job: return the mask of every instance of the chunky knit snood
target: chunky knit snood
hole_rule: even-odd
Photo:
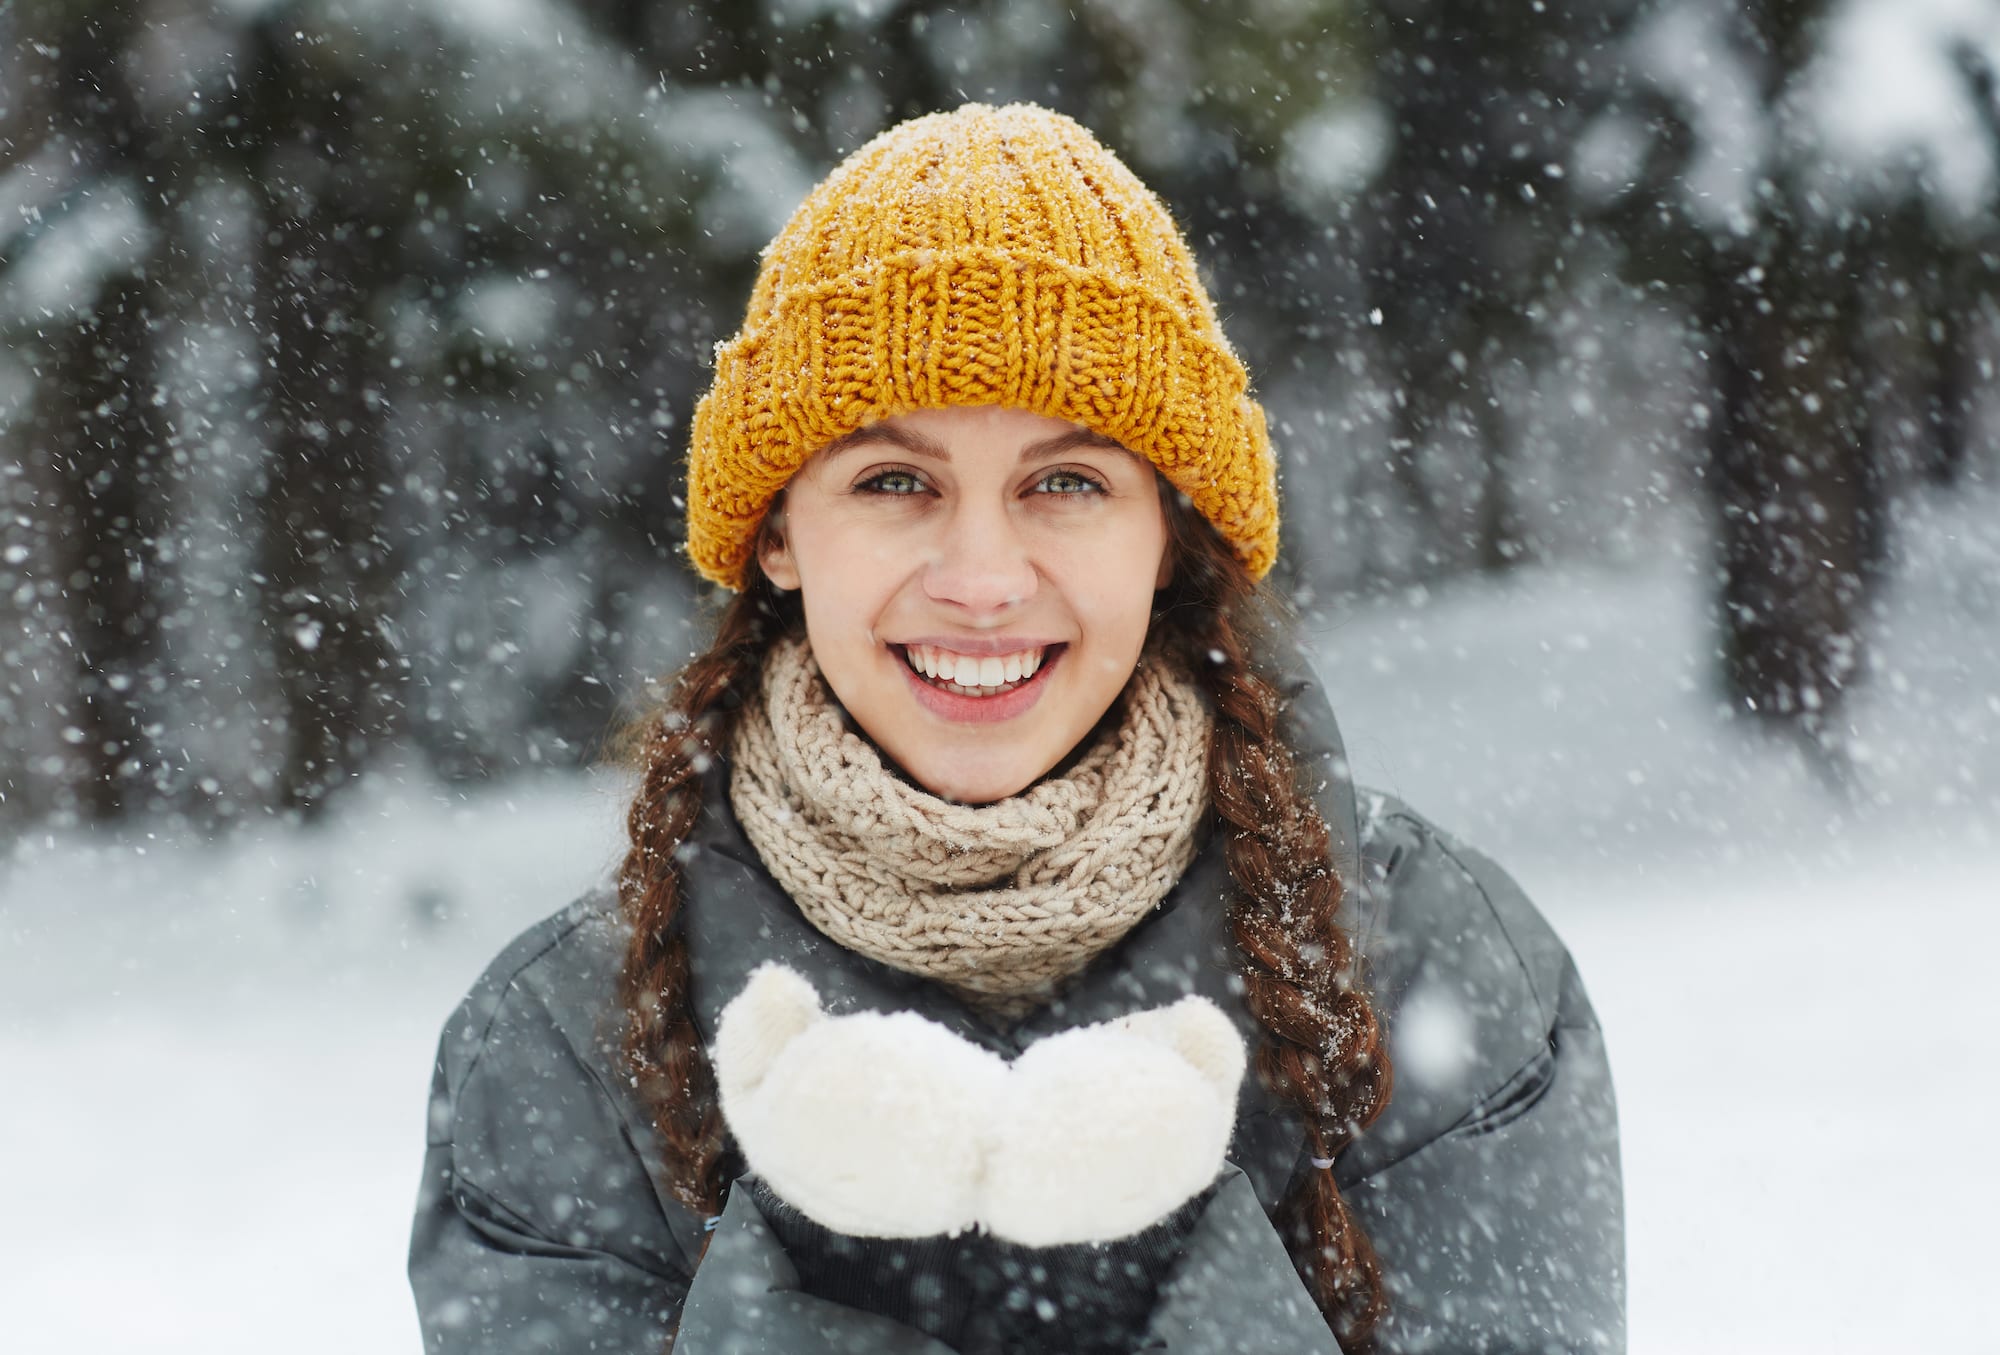
[[[745,704],[732,746],[731,801],[765,866],[817,929],[841,944],[895,968],[937,980],[989,1015],[1015,1018],[1052,996],[1056,984],[1119,940],[1166,895],[1190,863],[1206,798],[1206,763],[1212,719],[1192,678],[1149,649],[1121,695],[1122,715],[1068,770],[993,804],[972,806],[935,797],[890,770],[875,747],[849,727],[803,640],[785,640],[767,656],[760,690]]]

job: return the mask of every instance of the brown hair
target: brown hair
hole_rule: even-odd
[[[1209,760],[1210,799],[1236,889],[1228,914],[1243,963],[1246,1004],[1266,1030],[1253,1062],[1261,1082],[1302,1114],[1312,1156],[1327,1161],[1383,1111],[1391,1094],[1394,1074],[1362,982],[1359,956],[1336,918],[1345,887],[1332,858],[1329,830],[1313,799],[1299,787],[1292,755],[1277,734],[1279,693],[1254,667],[1251,654],[1279,621],[1282,611],[1183,496],[1167,493],[1173,578],[1159,596],[1153,631],[1199,677],[1216,713]],[[709,1062],[691,1017],[687,948],[676,920],[682,903],[679,851],[702,810],[703,771],[727,749],[738,708],[773,641],[802,627],[796,594],[780,592],[763,577],[753,552],[743,588],[722,611],[713,644],[679,673],[665,702],[619,729],[612,746],[641,777],[628,817],[629,846],[619,878],[622,910],[632,929],[618,990],[628,1018],[623,1047],[635,1084],[666,1145],[665,1184],[673,1196],[704,1217],[720,1213],[731,1163]],[[1280,1205],[1277,1219],[1295,1264],[1344,1350],[1364,1351],[1387,1306],[1375,1251],[1326,1169],[1314,1168],[1295,1181]]]

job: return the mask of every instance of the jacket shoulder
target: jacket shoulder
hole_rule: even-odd
[[[627,933],[608,882],[601,882],[571,903],[519,934],[489,963],[446,1022],[439,1048],[429,1120],[430,1147],[446,1155],[454,1187],[527,1231],[565,1246],[613,1251],[656,1273],[692,1273],[703,1223],[662,1188],[649,1165],[663,1157],[649,1116],[621,1073],[623,1027],[615,990]]]
[[[602,1013],[608,1011],[624,940],[614,896],[602,883],[519,933],[483,968],[447,1022],[439,1056],[449,1089],[457,1093],[485,1055],[510,1009],[539,1006],[547,1036],[566,1040],[581,1052],[603,1053]]]
[[[1556,1034],[1563,1027],[1596,1030],[1597,1023],[1567,948],[1541,911],[1504,869],[1393,795],[1363,787],[1357,794],[1360,868],[1349,894],[1347,920],[1364,963],[1364,979],[1395,1064],[1395,1090],[1387,1110],[1343,1156],[1342,1175],[1359,1180],[1447,1133],[1501,1123],[1531,1105],[1554,1075]]]

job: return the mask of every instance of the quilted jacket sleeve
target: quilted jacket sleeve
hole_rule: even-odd
[[[1392,1310],[1377,1335],[1380,1352],[1622,1352],[1625,1348],[1625,1248],[1618,1120],[1605,1039],[1573,958],[1545,919],[1503,868],[1389,797],[1376,797],[1374,831],[1364,832],[1389,935],[1416,939],[1381,955],[1378,1001],[1398,1063],[1396,1092],[1388,1112],[1335,1162],[1335,1176],[1382,1261]]]
[[[700,1255],[701,1221],[652,1187],[626,1108],[551,1009],[564,1005],[562,991],[541,982],[516,951],[497,962],[446,1024],[433,1077],[427,1147],[409,1253],[409,1273],[427,1351],[435,1355],[656,1355],[670,1348],[685,1355],[953,1354],[913,1328],[798,1292],[796,1273],[745,1190],[733,1190],[705,1255]]]
[[[526,992],[510,993],[476,1041],[462,1027],[480,1014],[463,1007],[445,1031],[433,1081],[428,1142],[409,1254],[409,1271],[427,1351],[437,1355],[602,1351],[630,1355],[664,1350],[693,1275],[661,1212],[634,1207],[650,1196],[642,1166],[601,1092]]]
[[[1604,1042],[1572,965],[1546,1051],[1501,1083],[1465,1122],[1344,1189],[1391,1277],[1392,1314],[1383,1331],[1382,1351],[1585,1352],[1614,1354],[1625,1349],[1625,1296],[1621,1172],[1615,1113]]]
[[[1603,1047],[1578,983],[1552,1038],[1549,1056],[1506,1082],[1481,1114],[1343,1189],[1383,1262],[1392,1308],[1377,1336],[1377,1355],[1624,1351],[1623,1237],[1617,1142]],[[1163,1289],[1141,1350],[1169,1355],[1280,1355],[1291,1352],[1333,1355],[1340,1350],[1245,1177],[1232,1167]]]

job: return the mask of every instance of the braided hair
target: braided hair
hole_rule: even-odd
[[[1281,610],[1185,498],[1167,493],[1173,579],[1159,595],[1153,631],[1200,680],[1215,713],[1208,765],[1210,800],[1235,888],[1227,914],[1240,955],[1246,1004],[1265,1030],[1252,1063],[1262,1084],[1301,1114],[1312,1156],[1325,1164],[1379,1115],[1392,1095],[1393,1073],[1378,1023],[1361,981],[1359,956],[1337,918],[1344,891],[1326,822],[1299,782],[1292,754],[1278,735],[1279,692],[1253,665],[1250,654],[1277,623]],[[712,1073],[692,1016],[688,953],[678,917],[682,902],[681,849],[702,811],[703,773],[728,748],[742,698],[758,682],[765,656],[776,640],[804,629],[797,596],[770,585],[751,554],[743,586],[720,614],[713,644],[678,673],[665,700],[616,732],[613,756],[639,773],[617,887],[630,937],[617,987],[626,1019],[622,1054],[665,1147],[663,1183],[672,1196],[703,1217],[718,1214],[734,1168]],[[1364,1352],[1387,1307],[1380,1267],[1370,1242],[1327,1169],[1303,1173],[1281,1201],[1276,1219],[1297,1269],[1344,1350]]]

